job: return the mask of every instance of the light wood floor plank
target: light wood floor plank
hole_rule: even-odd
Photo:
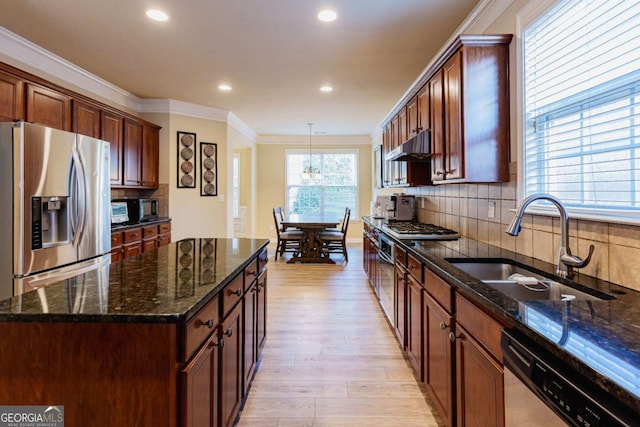
[[[336,254],[332,256],[337,261],[336,265],[286,264],[291,255],[285,254],[284,260],[273,261],[273,245],[269,247],[270,257],[268,279],[268,336],[261,361],[237,426],[274,427],[307,426],[334,427],[348,426],[415,427],[437,427],[438,421],[430,407],[423,387],[419,385],[407,360],[396,342],[394,334],[380,308],[362,269],[362,244],[349,245],[349,264]]]

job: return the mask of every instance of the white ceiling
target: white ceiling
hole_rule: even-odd
[[[260,135],[302,135],[308,132],[307,122],[315,122],[314,130],[331,135],[368,135],[382,121],[479,0],[180,0],[1,0],[0,5],[0,25],[141,98],[173,99],[231,111]],[[171,18],[165,23],[150,21],[145,15],[146,7],[163,8]],[[329,6],[338,12],[338,19],[331,24],[316,20],[317,11]],[[231,93],[221,93],[216,87],[223,82],[234,86]],[[334,88],[333,93],[321,93],[318,87],[329,82]]]

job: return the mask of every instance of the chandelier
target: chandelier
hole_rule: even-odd
[[[321,174],[319,168],[313,167],[312,156],[312,129],[313,123],[308,123],[309,129],[309,165],[304,168],[302,172],[302,177],[307,180],[316,179],[321,179]]]

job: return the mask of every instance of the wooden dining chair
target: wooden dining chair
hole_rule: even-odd
[[[282,207],[273,208],[273,214],[277,235],[277,244],[275,254],[275,260],[277,260],[279,252],[281,257],[286,252],[291,252],[295,253],[299,251],[304,235],[303,231],[295,230],[287,230],[282,226],[283,216],[283,211]]]
[[[340,230],[325,230],[320,233],[319,238],[322,243],[322,246],[325,251],[329,253],[342,253],[347,263],[348,261],[348,257],[346,239],[351,209],[347,207],[345,213]]]

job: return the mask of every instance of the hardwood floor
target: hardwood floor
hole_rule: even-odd
[[[362,268],[362,243],[349,244],[349,263],[345,263],[340,255],[332,254],[337,265],[315,264],[287,264],[290,254],[273,261],[274,247],[269,247],[267,310],[268,314],[268,337],[261,362],[239,420],[238,426],[439,426],[439,421],[431,410],[425,395],[403,355],[369,285]]]

